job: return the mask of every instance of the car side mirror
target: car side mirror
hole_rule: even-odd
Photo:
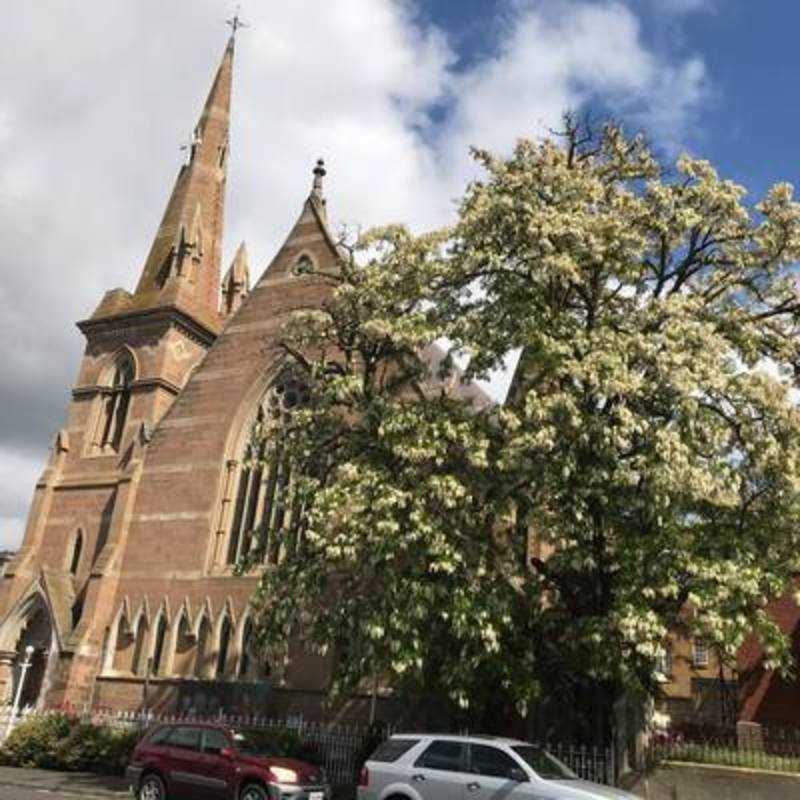
[[[519,783],[528,782],[529,780],[528,776],[522,768],[516,767],[512,767],[509,771],[509,779]]]
[[[232,759],[234,757],[235,753],[234,749],[230,747],[225,747],[220,750],[220,756],[228,759]]]

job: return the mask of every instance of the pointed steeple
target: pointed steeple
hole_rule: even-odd
[[[222,291],[223,296],[222,307],[222,314],[227,317],[234,313],[239,307],[249,291],[250,275],[248,254],[245,242],[241,242],[232,263],[223,280]]]
[[[227,170],[234,47],[235,39],[233,34],[228,41],[188,149],[188,161],[181,168],[134,293],[123,304],[117,296],[111,307],[107,307],[107,296],[95,313],[95,318],[129,310],[139,312],[167,306],[176,307],[213,331],[220,329],[219,302],[225,191]]]

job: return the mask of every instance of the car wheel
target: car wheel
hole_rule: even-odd
[[[154,773],[151,773],[144,776],[140,784],[137,796],[138,800],[166,800],[167,796],[164,783],[160,776]]]
[[[251,783],[244,787],[240,795],[240,800],[268,800],[269,795],[266,789],[259,784]]]

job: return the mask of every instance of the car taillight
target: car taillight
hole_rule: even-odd
[[[359,776],[358,787],[369,787],[369,770],[365,765],[361,770]]]

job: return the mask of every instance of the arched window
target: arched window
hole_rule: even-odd
[[[208,676],[209,668],[208,662],[212,633],[211,626],[206,616],[204,616],[200,624],[198,631],[194,671],[195,678],[204,678]]]
[[[139,617],[134,634],[134,646],[131,658],[131,672],[135,675],[140,676],[144,675],[146,664],[144,656],[145,648],[145,643],[147,638],[148,626],[144,614]]]
[[[172,670],[172,674],[183,677],[187,677],[191,675],[193,670],[193,665],[191,661],[192,649],[194,644],[194,640],[187,616],[183,613],[180,620],[175,640],[175,648],[173,656]]]
[[[293,271],[295,275],[303,275],[312,272],[314,268],[314,262],[308,254],[302,254],[294,264]]]
[[[228,658],[232,628],[230,618],[226,615],[222,623],[220,631],[219,646],[217,654],[217,660],[215,672],[215,677],[220,678],[225,676]]]
[[[131,388],[134,378],[134,365],[130,354],[125,354],[116,362],[109,385],[103,389],[104,397],[97,444],[100,451],[115,451],[119,449],[123,434],[130,403]]]
[[[289,462],[279,451],[271,453],[269,463],[265,463],[266,449],[265,441],[252,437],[246,445],[242,459],[228,541],[227,563],[234,564],[258,547],[267,563],[277,563],[281,557],[282,547],[293,547],[297,540],[302,510],[295,494]],[[304,383],[287,371],[277,379],[266,393],[257,413],[253,435],[263,430],[264,423],[283,420],[295,408],[308,402],[308,391]]]
[[[81,530],[78,530],[73,540],[69,570],[72,575],[76,575],[80,564],[83,545],[83,534]]]
[[[245,623],[242,636],[240,662],[239,663],[239,678],[246,678],[250,677],[250,672],[254,665],[253,660],[252,650],[254,643],[254,632],[252,622],[249,617]]]
[[[167,630],[167,623],[165,615],[161,613],[157,627],[152,659],[151,674],[156,676],[161,674],[164,666],[163,659],[165,642]]]

